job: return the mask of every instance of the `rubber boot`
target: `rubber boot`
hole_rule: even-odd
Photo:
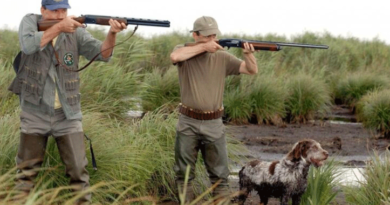
[[[48,138],[47,136],[41,136],[22,133],[20,135],[20,141],[18,151],[16,158],[16,162],[19,174],[17,176],[15,189],[21,191],[28,192],[34,188],[34,180],[38,174],[38,170],[41,166],[43,162],[47,142]]]
[[[61,158],[66,167],[66,174],[70,179],[70,185],[74,187],[74,192],[83,191],[89,187],[89,174],[86,168],[88,161],[86,157],[84,138],[84,134],[81,132],[77,133],[74,133],[67,135],[56,137],[55,138],[60,155]],[[90,193],[83,196],[78,200],[77,204],[87,204],[91,202],[91,195]]]

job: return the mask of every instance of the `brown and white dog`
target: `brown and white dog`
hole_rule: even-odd
[[[281,205],[287,205],[290,198],[292,199],[292,205],[299,205],[302,194],[305,192],[307,185],[307,177],[309,168],[312,164],[317,167],[323,165],[323,161],[328,158],[328,152],[322,148],[318,141],[307,139],[296,143],[293,148],[285,157],[278,161],[270,162],[262,162],[258,160],[251,161],[240,170],[239,175],[239,181],[241,194],[238,198],[238,203],[243,204],[251,191],[254,190],[259,194],[261,204],[267,205],[269,197],[275,197],[280,198]]]

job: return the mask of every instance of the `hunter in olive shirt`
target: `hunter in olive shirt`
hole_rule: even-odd
[[[204,111],[216,111],[222,107],[224,90],[225,78],[230,75],[236,75],[240,74],[239,69],[242,61],[234,56],[223,50],[220,50],[214,53],[206,52],[194,58],[178,63],[178,67],[181,99],[182,104],[192,108]],[[184,46],[176,46],[177,49]]]
[[[181,97],[181,103],[179,107],[180,116],[176,128],[175,155],[175,161],[174,170],[176,174],[176,180],[177,186],[183,189],[187,166],[191,168],[190,169],[185,202],[192,202],[195,198],[192,181],[195,177],[195,167],[199,150],[201,151],[211,184],[216,185],[212,193],[216,200],[219,197],[230,197],[228,178],[229,174],[227,149],[225,135],[225,128],[222,121],[223,109],[223,98],[225,79],[228,75],[248,74],[252,75],[257,73],[258,70],[256,60],[253,54],[255,50],[252,45],[245,43],[243,52],[244,59],[243,61],[225,51],[215,40],[220,33],[217,23],[214,18],[206,16],[202,16],[195,21],[193,26],[192,35],[196,43],[194,46],[176,46],[171,55],[171,61],[178,66]]]

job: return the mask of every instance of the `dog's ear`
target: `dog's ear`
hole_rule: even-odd
[[[292,150],[288,153],[288,155],[287,159],[291,161],[299,161],[301,158],[301,156],[306,157],[306,153],[309,148],[309,142],[305,140],[306,141],[301,141],[294,146]]]
[[[291,151],[288,153],[287,158],[288,160],[293,161],[298,161],[300,158],[301,154],[300,143],[296,143]]]
[[[310,147],[310,142],[306,140],[304,141],[302,141],[300,142],[301,156],[305,158],[307,157],[307,152]]]

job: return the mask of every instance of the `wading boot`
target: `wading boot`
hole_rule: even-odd
[[[44,158],[46,146],[48,138],[47,136],[41,136],[22,133],[20,135],[20,141],[17,155],[16,160],[18,170],[18,174],[16,178],[16,183],[15,190],[22,191],[28,193],[34,186],[34,180],[38,174],[38,170],[41,166]]]
[[[66,174],[70,179],[70,185],[75,187],[73,191],[77,192],[85,190],[89,187],[89,174],[86,168],[88,162],[86,156],[84,140],[84,135],[81,131],[77,133],[74,133],[62,136],[56,137],[55,138],[60,155],[62,160],[66,167]],[[89,193],[80,198],[77,204],[87,204],[91,202],[91,194]]]

